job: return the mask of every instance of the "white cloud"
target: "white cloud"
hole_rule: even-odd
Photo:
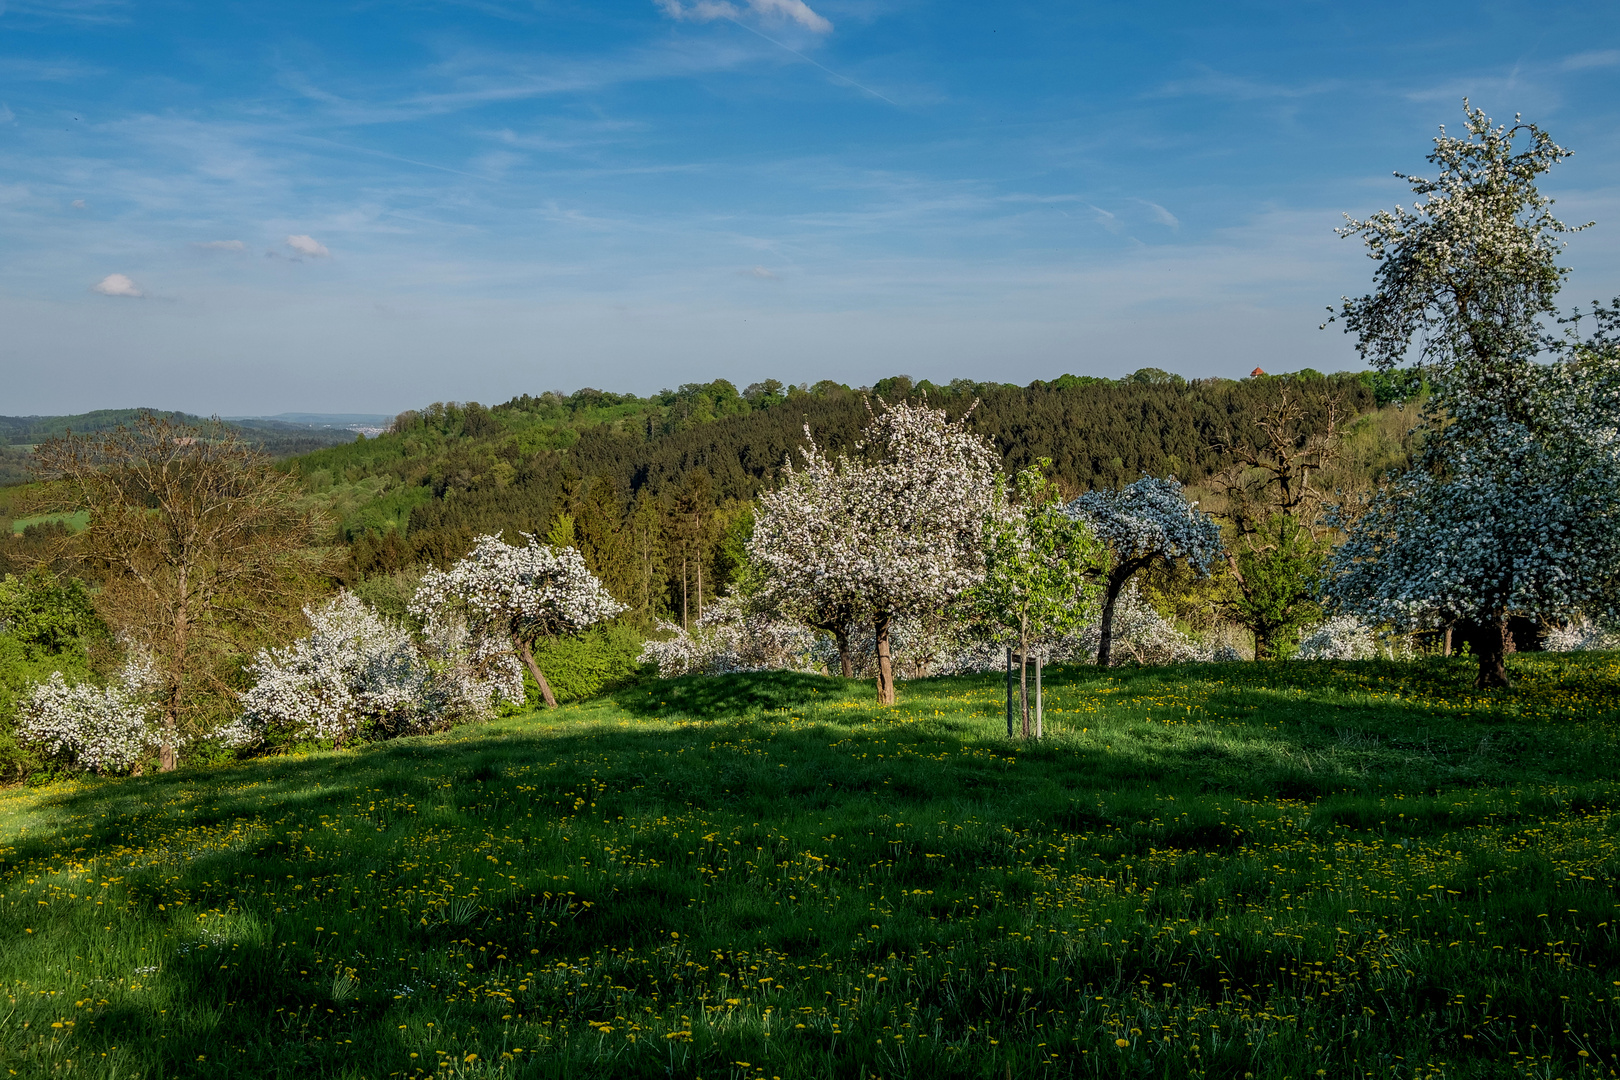
[[[1153,220],[1172,229],[1179,229],[1180,222],[1172,213],[1159,204],[1146,200],[1137,199],[1136,201],[1148,209],[1149,213]]]
[[[1123,228],[1123,224],[1115,214],[1104,209],[1088,203],[1087,207],[1095,214],[1096,223],[1111,233],[1118,234]]]
[[[289,235],[284,243],[296,252],[302,255],[313,258],[323,258],[331,256],[328,248],[308,235]]]
[[[198,242],[192,245],[197,249],[211,251],[240,252],[245,250],[245,244],[239,240],[215,240],[217,241]],[[305,237],[301,238],[289,238],[289,244],[295,239],[307,240],[310,238]],[[326,249],[322,248],[323,254]]]
[[[4,124],[13,122],[15,118],[15,114],[4,101],[0,101],[0,124]]]
[[[833,28],[831,22],[811,9],[803,0],[747,0],[748,13],[770,21],[794,23],[816,33],[829,33]],[[658,7],[666,15],[676,20],[706,22],[718,19],[737,20],[744,16],[745,11],[727,0],[696,0],[688,6],[683,6],[680,0],[654,0]]]
[[[114,273],[107,276],[93,287],[94,291],[110,297],[143,298],[145,294],[127,275],[120,273]]]
[[[83,199],[75,199],[70,204],[72,208],[81,210],[86,209],[87,205],[86,201]]]
[[[757,265],[749,269],[743,271],[739,271],[739,274],[762,280],[778,280],[779,276],[765,267]]]
[[[1620,65],[1620,50],[1610,49],[1611,50],[1589,51],[1573,55],[1565,59],[1560,66],[1565,70],[1580,70],[1592,68],[1611,67]]]

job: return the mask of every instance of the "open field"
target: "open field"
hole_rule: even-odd
[[[869,685],[785,673],[651,683],[585,704],[418,740],[164,776],[0,793],[0,1060],[12,1075],[109,1077],[983,1077],[1112,1076],[1331,1077],[1612,1076],[1620,1065],[1620,862],[1620,656],[1514,657],[1515,691],[1476,697],[1467,661],[1219,666],[1052,673],[1045,743],[1008,743],[994,677],[904,683],[898,709],[877,710]]]

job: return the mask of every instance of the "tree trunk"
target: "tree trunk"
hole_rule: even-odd
[[[895,704],[896,696],[890,647],[890,630],[893,616],[891,612],[879,612],[875,617],[874,623],[878,664],[877,687],[879,705],[890,706]]]
[[[174,771],[178,765],[178,730],[182,688],[184,684],[185,659],[189,635],[189,623],[186,606],[189,599],[187,591],[188,578],[187,567],[181,566],[177,578],[177,585],[180,596],[179,605],[174,617],[172,646],[174,650],[170,673],[170,684],[167,690],[160,741],[160,772]]]
[[[520,655],[539,688],[544,701],[549,710],[558,708],[558,703],[549,684],[533,659],[529,643],[519,639],[518,644]]]
[[[1271,656],[1272,638],[1269,632],[1258,629],[1254,630],[1255,647],[1255,661],[1269,660]]]
[[[1479,623],[1471,644],[1478,655],[1478,673],[1475,683],[1476,689],[1507,688],[1511,685],[1505,669],[1505,655],[1507,651],[1507,622],[1504,618],[1492,623]]]
[[[683,544],[682,567],[682,630],[688,632],[690,628],[688,614],[689,609],[688,598],[688,570],[686,549]]]
[[[1103,667],[1109,666],[1111,657],[1113,620],[1118,591],[1111,575],[1107,585],[1100,624],[1099,646],[1096,663]]]
[[[1449,658],[1452,654],[1452,639],[1453,629],[1452,625],[1448,623],[1444,628],[1443,643],[1443,655]]]
[[[175,695],[171,695],[169,702],[165,706],[160,737],[160,771],[165,772],[173,771],[177,766],[176,738],[177,722],[177,703]]]
[[[1118,566],[1106,579],[1105,601],[1101,617],[1097,665],[1104,667],[1109,666],[1111,661],[1113,634],[1113,622],[1116,604],[1119,595],[1130,578],[1140,566],[1135,561]]]
[[[842,678],[848,679],[853,677],[853,667],[847,625],[843,628],[832,631],[839,654]]]

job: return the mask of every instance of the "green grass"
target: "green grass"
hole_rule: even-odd
[[[79,532],[87,527],[89,516],[88,511],[79,511],[72,513],[59,513],[39,515],[14,520],[11,524],[13,533],[20,535],[30,525],[52,522],[64,522],[71,532]]]
[[[1466,661],[1222,666],[1051,673],[1045,742],[1009,743],[1002,734],[1002,686],[991,677],[904,684],[899,708],[878,710],[869,686],[789,673],[647,683],[577,707],[354,751],[0,794],[0,1062],[17,1076],[158,1077],[995,1077],[1613,1076],[1617,1060],[1620,657],[1514,657],[1515,691],[1476,696]]]

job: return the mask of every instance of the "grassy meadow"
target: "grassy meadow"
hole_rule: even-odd
[[[995,676],[902,683],[899,707],[880,710],[869,684],[783,673],[649,683],[564,709],[358,750],[0,794],[0,1065],[9,1075],[113,1078],[700,1077],[706,1080],[939,1077],[1598,1077],[1620,1070],[1620,776],[1620,656],[1513,657],[1514,691],[1476,695],[1467,660],[1049,671],[1045,741],[1007,741]]]

